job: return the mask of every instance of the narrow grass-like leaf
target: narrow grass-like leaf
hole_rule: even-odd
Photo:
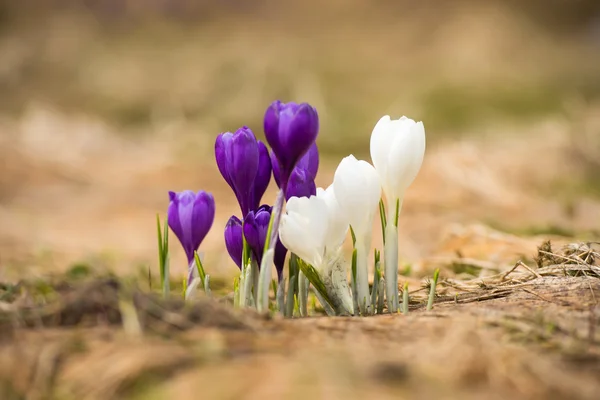
[[[378,272],[380,268],[379,262],[374,263],[374,276],[372,289],[371,294],[371,304],[373,305],[372,310],[373,315],[375,311],[375,306],[377,303],[377,298],[379,289],[380,273],[381,272]],[[375,258],[377,261],[377,256]]]
[[[383,314],[384,303],[385,287],[385,279],[386,278],[382,277],[379,282],[378,288],[378,292],[377,313],[379,314]]]
[[[398,224],[399,216],[401,204],[400,199],[397,199],[396,203],[395,214],[394,224],[397,228]]]
[[[237,308],[239,307],[240,303],[240,297],[239,282],[239,278],[235,277],[237,278],[234,278],[234,285],[233,283],[234,289],[234,307]]]
[[[358,296],[358,292],[356,279],[357,273],[357,251],[356,247],[353,251],[352,256],[351,271],[352,283],[351,281],[352,287],[353,309],[353,315],[357,316],[359,315]]]
[[[252,290],[253,279],[252,274],[252,266],[249,264],[247,264],[244,273],[244,294],[243,305],[246,307],[251,307],[254,303],[253,295]]]
[[[438,267],[434,272],[433,279],[433,280],[430,286],[430,291],[427,306],[427,311],[431,310],[433,306],[435,295],[436,287],[439,277],[439,273],[440,271]]]
[[[161,289],[164,284],[164,252],[163,245],[162,230],[160,218],[158,212],[156,216],[157,228],[158,247],[159,259],[159,265],[160,279]]]
[[[325,285],[321,279],[319,274],[315,268],[311,265],[306,263],[303,259],[298,258],[298,265],[300,269],[319,294],[321,299],[326,302],[329,307],[333,309],[331,300],[329,298]],[[323,303],[324,308],[327,306]]]
[[[348,227],[350,228],[351,237],[352,239],[353,247],[355,247],[356,241],[356,236],[354,231],[352,227],[353,226]]]
[[[277,282],[274,278],[273,280],[272,278],[271,285],[273,292],[274,298],[276,298],[277,294],[278,286]]]
[[[210,275],[206,275],[205,277],[204,284],[204,290],[206,294],[206,295],[210,297],[212,294],[211,290],[210,289]]]
[[[287,278],[283,277],[280,282],[278,288],[276,296],[276,300],[277,308],[280,313],[280,314],[284,315],[285,311],[285,291],[286,279]]]
[[[294,315],[300,315],[300,311],[299,307],[298,296],[295,295],[294,298]]]
[[[304,317],[308,317],[308,305],[307,307],[308,300],[308,296],[309,282],[302,271],[299,271],[298,292],[298,298],[299,312],[300,316]]]
[[[170,290],[170,268],[169,245],[169,234],[167,218],[165,218],[165,222],[163,228],[163,247],[162,245],[163,251],[163,264],[164,266],[163,271],[164,277],[163,292],[165,297],[168,297]]]
[[[382,197],[379,202],[379,208],[382,231],[383,243],[385,246],[385,231],[387,223],[386,218],[385,210],[385,206]]]
[[[197,251],[194,251],[194,256],[195,264],[201,283],[203,287],[205,286],[205,282],[206,274],[202,263]]]
[[[328,316],[335,316],[336,314],[332,306],[329,304],[325,298],[323,298],[319,292],[315,290],[314,292],[315,296],[319,301],[323,307],[325,311]],[[315,307],[316,309],[316,304]]]
[[[289,318],[293,317],[294,307],[294,302],[295,294],[293,289],[296,284],[297,278],[297,276],[293,276],[290,278],[290,282],[286,297],[285,316]]]
[[[260,312],[265,312],[269,311],[269,288],[271,284],[271,277],[274,253],[274,249],[268,249],[264,254],[261,263],[260,270],[256,272],[259,274],[258,282],[257,299],[256,298],[257,310]]]

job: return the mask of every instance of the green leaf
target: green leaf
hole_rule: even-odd
[[[382,232],[383,242],[385,245],[385,231],[387,223],[386,218],[385,210],[385,206],[383,200],[384,199],[380,199],[379,203],[380,221],[381,219]]]
[[[356,242],[356,236],[354,231],[351,225],[350,226],[350,230],[353,244],[353,248],[355,246]]]
[[[432,309],[435,296],[436,287],[439,277],[439,273],[440,271],[438,267],[434,272],[433,280],[430,287],[430,291],[427,306],[427,311],[429,311]]]
[[[320,276],[316,269],[311,265],[307,263],[302,259],[298,258],[298,265],[300,269],[308,279],[315,289],[328,304],[332,308],[332,303],[328,295],[324,284],[320,277]]]
[[[206,274],[199,256],[197,252],[198,251],[194,251],[194,258],[196,267],[198,274],[199,277],[201,281],[201,285],[204,287],[206,279]]]
[[[352,254],[351,273],[352,281],[351,283],[352,287],[353,309],[353,313],[355,316],[359,315],[360,310],[359,309],[358,296],[358,292],[356,279],[357,273],[357,249],[355,248]]]
[[[159,255],[159,267],[161,287],[163,287],[164,283],[164,252],[163,245],[162,230],[160,218],[158,212],[156,216],[157,226],[158,249]]]

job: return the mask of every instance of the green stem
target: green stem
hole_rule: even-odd
[[[433,280],[430,287],[430,291],[427,306],[427,311],[431,310],[433,306],[435,296],[437,281],[438,283],[439,273],[439,268],[434,271]]]
[[[409,301],[408,282],[405,282],[403,293],[403,304],[402,302],[403,310],[403,314],[408,314],[409,310],[409,309],[408,305]]]
[[[300,316],[304,317],[308,317],[308,292],[310,284],[307,278],[302,271],[299,271],[298,290],[298,296],[299,310]]]

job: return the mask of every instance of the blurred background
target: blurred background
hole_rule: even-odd
[[[376,121],[386,113],[395,118],[405,115],[425,123],[428,145],[424,167],[408,195],[400,222],[401,259],[414,264],[445,247],[449,238],[489,229],[526,236],[542,234],[598,239],[600,227],[600,6],[598,0],[463,1],[345,0],[288,2],[224,0],[20,0],[0,0],[0,280],[64,270],[81,263],[125,274],[156,267],[155,214],[167,212],[168,190],[201,189],[215,193],[218,213],[211,233],[202,246],[211,275],[231,276],[236,270],[223,250],[222,230],[229,216],[239,212],[233,196],[214,166],[213,146],[216,135],[248,124],[261,137],[263,112],[273,100],[308,102],[318,108],[322,129],[318,141],[323,159],[317,184],[327,186],[340,159],[350,153],[369,160],[369,136]],[[185,264],[182,252],[173,240],[173,274],[183,274]],[[263,200],[272,203],[276,192],[273,184]]]

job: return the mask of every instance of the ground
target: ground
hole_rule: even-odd
[[[438,15],[425,6],[391,9],[356,0],[341,14],[333,5],[315,13],[302,5],[258,8],[259,20],[248,13],[217,10],[201,23],[118,18],[107,8],[92,17],[64,11],[41,15],[0,5],[0,108],[0,399],[70,399],[322,398],[596,399],[600,388],[600,254],[600,162],[600,99],[597,44],[592,18],[583,18],[574,34],[562,25],[537,26],[541,9],[514,10],[505,2],[440,4]],[[236,269],[224,250],[222,235],[228,217],[239,212],[233,196],[217,171],[212,152],[216,133],[247,124],[261,136],[261,119],[267,104],[275,98],[306,100],[317,106],[321,118],[319,186],[327,186],[340,159],[350,153],[369,160],[368,138],[373,125],[383,113],[405,114],[425,121],[427,148],[423,167],[407,194],[399,221],[400,284],[409,283],[410,313],[362,318],[328,318],[316,312],[309,318],[285,319],[232,309],[229,300]],[[177,293],[186,268],[183,253],[175,241],[171,242],[173,298],[164,301],[157,292],[156,212],[164,216],[170,190],[209,189],[218,201],[214,227],[201,247],[216,299],[199,298],[185,306]],[[433,310],[424,310],[428,282],[437,267],[442,271]],[[380,227],[375,222],[373,247],[381,248]],[[265,195],[264,202],[274,201],[274,184]],[[322,31],[306,30],[317,23]],[[558,14],[577,17],[562,9]]]

